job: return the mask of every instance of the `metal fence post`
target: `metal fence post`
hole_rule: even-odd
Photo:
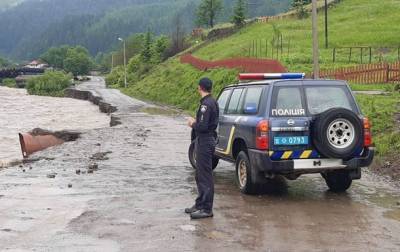
[[[336,47],[334,47],[333,50],[333,63],[335,63],[336,55]]]

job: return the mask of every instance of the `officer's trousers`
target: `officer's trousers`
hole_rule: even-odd
[[[198,192],[198,196],[196,200],[196,209],[202,209],[208,212],[212,211],[213,206],[214,190],[214,183],[213,176],[212,161],[215,149],[215,138],[211,136],[202,136],[197,138],[196,145],[196,180]]]

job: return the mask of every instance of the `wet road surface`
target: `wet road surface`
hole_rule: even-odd
[[[215,173],[216,193],[213,219],[192,221],[182,212],[184,208],[192,205],[196,192],[193,171],[187,159],[190,131],[186,127],[184,118],[180,115],[165,116],[142,113],[147,104],[123,96],[117,90],[105,99],[111,102],[118,99],[122,125],[111,128],[106,127],[87,131],[79,140],[49,149],[34,156],[47,157],[37,162],[0,171],[0,248],[7,251],[170,251],[393,251],[400,250],[400,191],[374,175],[364,173],[363,179],[354,183],[352,188],[345,194],[331,194],[319,176],[304,176],[295,181],[276,180],[270,193],[260,196],[248,196],[240,194],[234,182],[234,170],[231,164],[221,162]],[[105,93],[104,86],[100,78],[81,88],[90,88]],[[87,166],[95,161],[100,168],[88,175]],[[102,160],[91,160],[92,155],[101,152],[109,152]],[[128,107],[123,108],[124,98],[129,100]],[[56,174],[55,178],[47,178],[50,173]]]

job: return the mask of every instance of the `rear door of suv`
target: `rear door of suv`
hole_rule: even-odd
[[[320,157],[313,144],[311,136],[311,127],[313,117],[331,108],[344,108],[360,114],[359,110],[349,88],[343,82],[335,81],[329,81],[319,80],[321,81],[307,80],[302,81],[298,81],[278,82],[274,84],[271,100],[271,107],[269,112],[271,132],[270,143],[271,148],[270,153],[271,159],[276,160],[295,159],[316,158]]]
[[[288,82],[279,82],[275,84],[272,93],[270,111],[270,145],[270,155],[272,160],[281,160],[299,158],[309,158],[312,153],[312,143],[310,135],[310,128],[309,128],[311,119],[308,115],[306,105],[305,95],[302,86],[302,81],[292,81]]]

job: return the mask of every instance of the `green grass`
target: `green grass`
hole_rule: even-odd
[[[120,89],[126,94],[132,96],[165,104],[169,104],[184,110],[193,111],[198,107],[199,96],[197,90],[198,80],[206,76],[212,79],[214,83],[214,96],[218,95],[219,91],[227,84],[235,83],[238,70],[214,69],[208,71],[202,72],[187,64],[180,64],[179,60],[175,59],[171,59],[157,66],[151,70],[151,74],[126,89]]]
[[[374,144],[377,148],[377,153],[380,157],[400,152],[400,125],[396,123],[394,115],[400,111],[400,93],[392,93],[389,95],[357,95],[356,98],[363,112],[370,120],[372,124],[372,128]]]
[[[400,23],[400,0],[370,1],[372,0],[342,0],[341,3],[332,6],[329,10],[329,43],[330,49],[324,49],[324,28],[323,13],[319,14],[319,36],[321,69],[330,69],[334,67],[353,65],[354,63],[347,63],[347,58],[336,64],[332,63],[332,47],[359,46],[388,47],[395,47],[399,46],[400,36],[400,26],[395,24]],[[290,40],[290,54],[288,58],[286,52],[281,60],[290,71],[299,71],[312,72],[312,45],[311,18],[303,20],[299,20],[292,18],[290,19],[275,21],[274,23],[281,32],[286,44]],[[215,42],[195,52],[195,55],[203,59],[212,60],[248,55],[248,49],[252,40],[266,39],[271,40],[273,37],[273,27],[272,23],[257,23],[249,26],[230,37]],[[393,52],[385,56],[385,59],[392,61],[397,60],[397,51]],[[359,57],[359,52],[353,52],[353,58]],[[262,45],[265,47],[265,40]]]
[[[7,78],[5,79],[3,79],[1,84],[4,86],[12,88],[15,88],[16,87],[16,83],[15,79]]]
[[[359,84],[351,83],[350,86],[353,91],[374,91],[374,90],[379,91],[383,91],[392,92],[395,87],[395,85],[393,84]]]

